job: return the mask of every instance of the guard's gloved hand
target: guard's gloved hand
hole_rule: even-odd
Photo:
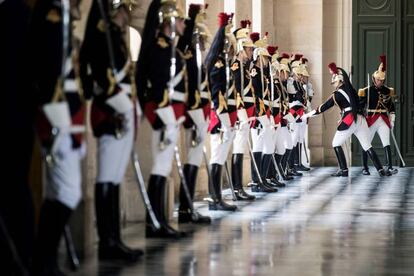
[[[309,118],[313,117],[315,115],[316,111],[317,110],[312,110],[312,111],[305,114],[301,116],[302,121],[304,121],[308,119]]]
[[[395,113],[391,113],[389,116],[391,127],[391,129],[393,129],[395,125]]]

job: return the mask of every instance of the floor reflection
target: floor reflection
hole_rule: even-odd
[[[133,265],[111,262],[98,262],[94,256],[84,261],[80,270],[70,275],[211,275],[414,275],[414,168],[400,169],[399,173],[391,177],[381,178],[375,175],[362,176],[357,168],[352,171],[352,178],[333,178],[328,175],[336,168],[316,168],[303,177],[288,183],[287,187],[274,194],[263,195],[253,203],[236,202],[240,210],[234,213],[218,212],[213,213],[214,221],[211,226],[185,226],[194,230],[193,234],[179,241],[144,239],[144,226],[140,224],[129,226],[125,236],[128,244],[145,249],[146,254],[139,262]],[[196,203],[196,207],[202,214],[210,214],[204,203]]]

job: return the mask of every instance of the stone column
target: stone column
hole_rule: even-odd
[[[274,2],[273,0],[261,0],[261,33],[262,37],[267,31],[269,34],[268,41],[270,45],[272,45],[276,43],[275,30],[276,25],[274,21],[275,20],[273,8]]]
[[[236,0],[236,4],[235,13],[237,22],[235,22],[235,24],[238,28],[239,26],[239,22],[242,20],[249,19],[251,22],[252,18],[252,0]]]
[[[224,11],[224,1],[226,0],[206,0],[205,3],[208,4],[207,17],[207,21],[206,23],[212,35],[212,39],[214,36],[218,29],[218,18],[217,16],[219,13]]]
[[[323,4],[323,0],[315,0],[311,1],[301,0],[276,0],[273,5],[274,32],[273,43],[279,46],[279,52],[297,53],[301,53],[309,59],[311,79],[315,92],[312,103],[312,107],[317,107],[325,97],[324,92],[328,88],[323,86],[322,75],[323,71],[322,60],[323,47],[322,43],[323,19],[322,21]],[[316,118],[311,118],[309,126],[309,139],[308,146],[311,151],[311,161],[312,165],[323,165],[324,161],[324,135],[323,115]],[[270,9],[266,5],[262,8],[266,11]]]

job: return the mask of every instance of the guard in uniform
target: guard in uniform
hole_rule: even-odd
[[[380,161],[369,140],[369,130],[365,119],[360,108],[358,96],[355,90],[349,80],[347,73],[341,68],[337,68],[336,63],[330,63],[329,67],[332,78],[331,82],[335,89],[331,96],[322,104],[316,109],[302,116],[303,120],[326,111],[335,105],[339,107],[341,111],[341,120],[339,124],[332,143],[339,165],[339,170],[331,176],[342,177],[348,177],[348,169],[344,153],[341,145],[354,134],[358,139],[363,149],[367,152],[374,164],[380,176],[391,175],[389,172],[384,170]]]
[[[232,166],[232,180],[235,191],[236,197],[239,200],[254,200],[255,196],[246,193],[243,188],[243,155],[248,152],[248,148],[249,144],[247,139],[249,139],[250,125],[251,120],[254,119],[254,97],[252,87],[252,83],[249,72],[250,63],[252,58],[253,50],[253,43],[249,37],[250,20],[242,20],[240,28],[236,29],[233,33],[237,41],[236,60],[232,63],[231,68],[234,80],[234,88],[237,94],[237,98],[236,102],[238,119],[236,124],[235,137],[233,143]]]
[[[113,5],[112,1],[93,1],[87,24],[85,35],[80,57],[81,67],[81,74],[83,81],[85,93],[88,97],[93,97],[91,111],[91,122],[94,135],[97,139],[97,173],[95,191],[95,205],[98,235],[99,239],[98,254],[100,260],[112,260],[116,259],[130,261],[135,261],[143,252],[138,249],[131,249],[124,244],[121,238],[120,219],[120,186],[123,181],[130,157],[134,141],[136,110],[136,91],[133,79],[133,68],[124,34],[129,20],[126,4],[120,3]]]
[[[289,54],[285,53],[278,57],[275,63],[277,73],[276,84],[276,93],[278,93],[278,98],[277,96],[275,106],[279,107],[274,114],[276,114],[274,118],[276,125],[280,125],[276,131],[276,160],[281,168],[280,171],[284,180],[289,180],[294,179],[292,175],[288,174],[287,167],[287,163],[293,148],[292,136],[288,127],[288,118],[292,117],[289,107],[289,95],[287,91],[287,84],[290,73],[290,59]]]
[[[167,177],[171,174],[175,149],[179,138],[180,128],[185,119],[187,100],[187,87],[186,80],[187,76],[185,54],[176,47],[178,36],[183,36],[185,29],[185,16],[181,10],[177,9],[175,1],[153,1],[149,9],[146,22],[140,55],[138,60],[137,75],[138,94],[144,106],[144,112],[153,129],[151,146],[153,157],[153,163],[148,185],[148,195],[155,214],[161,226],[158,230],[151,227],[148,214],[146,232],[147,237],[174,238],[184,237],[185,233],[178,231],[169,225],[166,215],[166,209]]]
[[[277,167],[276,150],[277,128],[280,126],[275,123],[275,116],[278,114],[280,106],[279,107],[280,100],[276,85],[277,81],[277,69],[275,65],[278,55],[277,51],[278,47],[276,46],[268,46],[267,49],[270,56],[269,58],[268,75],[268,88],[270,95],[269,105],[270,107],[270,115],[269,119],[271,123],[272,141],[273,148],[273,152],[271,157],[271,161],[268,170],[267,176],[268,181],[276,187],[285,187],[286,185],[278,180],[283,179],[282,174],[279,175],[279,165],[276,170],[275,163]]]
[[[306,104],[305,107],[305,111],[308,112],[312,111],[311,103],[314,93],[313,86],[310,80],[310,76],[308,66],[308,59],[302,57],[300,66],[301,76],[301,82],[304,93],[304,99]],[[302,153],[308,149],[305,146],[305,136],[308,132],[308,121],[302,123],[301,134],[303,138],[299,143],[297,159],[295,164],[297,171],[308,171],[311,169],[303,164],[303,158]]]
[[[288,129],[288,121],[284,118],[289,114],[289,97],[287,91],[287,82],[290,70],[289,65],[289,55],[285,53],[272,60],[272,65],[274,68],[276,75],[274,82],[275,82],[273,108],[273,116],[276,127],[275,136],[275,158],[283,180],[290,180],[294,178],[286,172],[287,161],[291,151],[293,148],[292,138]]]
[[[235,51],[236,45],[235,37],[231,31],[232,25],[232,14],[219,13],[219,29],[215,36],[205,61],[207,69],[212,99],[211,119],[209,129],[211,136],[210,141],[211,145],[210,168],[210,181],[209,190],[212,200],[209,204],[209,210],[214,210],[235,211],[237,206],[226,203],[222,198],[221,190],[222,170],[234,138],[234,127],[237,119],[236,98],[237,95],[230,75],[229,67]]]
[[[210,95],[207,77],[204,66],[201,60],[197,61],[197,57],[201,57],[201,51],[204,50],[210,36],[210,34],[205,24],[205,11],[201,5],[194,4],[190,4],[188,14],[189,18],[185,22],[186,26],[183,37],[181,36],[177,46],[180,51],[185,53],[188,78],[188,99],[186,107],[186,121],[184,122],[186,147],[187,151],[187,160],[183,168],[184,174],[191,198],[193,200],[197,178],[198,170],[202,162],[203,154],[203,149],[207,135],[208,124],[210,112]],[[178,221],[181,223],[193,222],[191,223],[211,223],[210,217],[203,216],[197,212],[193,214],[190,207],[183,184],[181,182],[179,200],[180,200],[178,216]],[[200,76],[198,74],[198,69],[202,70]]]
[[[84,130],[84,112],[85,108],[82,90],[79,80],[78,52],[78,45],[72,37],[72,29],[69,6],[65,10],[60,2],[42,1],[37,2],[33,21],[33,34],[36,39],[33,46],[35,50],[37,69],[34,73],[34,78],[39,105],[36,121],[37,132],[40,139],[46,162],[46,187],[45,198],[41,208],[32,271],[33,275],[63,275],[58,266],[57,258],[59,243],[65,226],[72,212],[77,206],[81,198],[81,161],[85,153],[85,146],[81,134]]]
[[[302,71],[300,66],[301,62],[302,54],[295,54],[293,60],[291,63],[292,72],[292,76],[288,79],[287,86],[287,90],[289,94],[289,103],[290,111],[295,121],[291,123],[292,131],[293,150],[288,161],[289,163],[289,173],[295,176],[302,176],[302,173],[298,172],[297,170],[299,159],[299,144],[303,141],[306,128],[306,122],[301,121],[301,117],[304,113],[304,111],[306,104],[306,94],[303,88],[302,83]]]
[[[377,132],[384,148],[386,160],[385,164],[387,168],[392,174],[396,174],[398,170],[393,168],[392,163],[392,158],[390,142],[390,131],[392,131],[395,124],[395,108],[393,100],[395,96],[395,89],[384,85],[386,74],[386,55],[380,55],[380,64],[378,70],[373,73],[372,78],[373,85],[358,90],[361,105],[365,107],[366,111],[366,118],[370,132],[370,142]],[[363,175],[370,175],[367,162],[367,153],[363,151]]]
[[[255,47],[253,54],[253,65],[250,71],[250,75],[252,80],[252,84],[255,95],[255,114],[256,118],[252,125],[251,133],[252,139],[252,150],[254,158],[251,165],[252,173],[252,192],[278,192],[271,182],[267,183],[267,174],[274,151],[274,146],[272,140],[272,128],[270,120],[270,96],[268,75],[266,73],[268,70],[269,64],[268,59],[270,56],[267,50],[266,36],[260,39],[260,33],[252,33],[251,38],[254,43]]]

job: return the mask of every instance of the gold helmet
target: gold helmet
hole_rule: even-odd
[[[298,67],[301,69],[299,69],[301,73],[301,75],[305,76],[306,77],[310,77],[310,75],[308,71],[307,66],[304,64],[302,64]]]
[[[211,33],[208,28],[206,24],[207,15],[206,12],[207,7],[208,9],[208,4],[205,4],[204,7],[201,7],[197,14],[195,18],[195,29],[199,34],[204,43],[205,44],[209,44],[211,37]],[[190,4],[190,8],[191,10],[191,6]],[[205,46],[207,49],[207,45]],[[189,12],[190,14],[190,9]]]
[[[278,64],[279,62],[277,69],[279,71],[283,71],[290,72],[290,67],[289,69],[290,62],[290,58],[289,54],[285,53],[283,53],[277,58]]]
[[[278,46],[271,46],[270,44],[267,48],[267,49],[269,53],[272,58],[271,61],[272,63],[278,60],[276,59],[279,57]]]
[[[260,34],[256,32],[250,34],[250,37],[254,44],[255,50],[254,48],[253,55],[253,60],[256,61],[259,56],[263,56],[270,57],[270,55],[267,49],[268,44],[267,41],[267,35],[268,35],[267,31],[264,37],[260,39]]]
[[[252,41],[249,36],[250,32],[250,27],[251,23],[249,19],[245,20],[242,20],[240,23],[241,27],[233,32],[234,35],[237,41],[237,49],[236,53],[242,52],[244,47],[254,47],[254,45]]]
[[[300,70],[302,75],[306,77],[310,77],[309,71],[308,68],[308,59],[303,57],[301,59]]]
[[[297,75],[302,75],[302,71],[300,66],[301,64],[301,59],[303,55],[299,54],[295,54],[292,59],[291,65],[292,69],[292,72]]]
[[[378,70],[373,73],[373,77],[380,80],[385,80],[386,76],[386,57],[385,55],[381,55],[380,58],[380,64],[378,68]]]
[[[344,78],[341,71],[339,70],[334,62],[333,62],[329,64],[328,67],[332,76],[331,80],[331,84],[333,84],[340,81],[343,82],[344,80]]]
[[[229,14],[222,12],[220,12],[218,16],[219,22],[219,26],[220,28],[224,27],[224,32],[225,36],[229,43],[229,46],[233,47],[234,50],[238,49],[237,48],[237,42],[235,37],[231,30],[233,26],[232,22],[234,14],[233,13]]]
[[[187,19],[183,10],[177,7],[177,4],[175,0],[161,0],[161,6],[158,13],[160,23],[169,22],[170,22],[171,18],[182,19]]]

